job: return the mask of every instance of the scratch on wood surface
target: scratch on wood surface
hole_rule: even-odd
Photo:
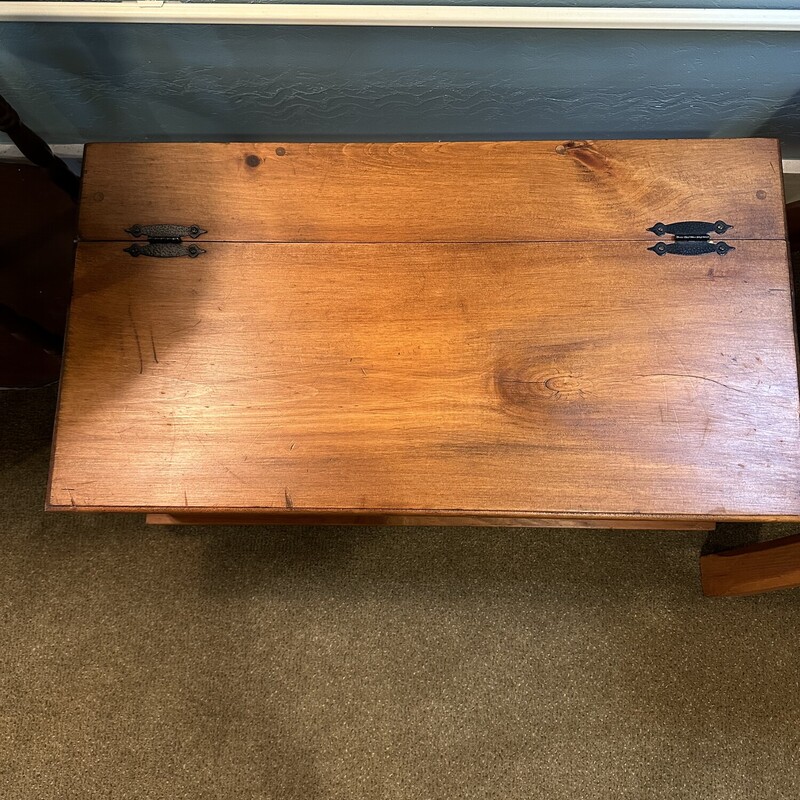
[[[707,414],[707,417],[703,433],[701,443],[701,447],[705,444],[708,434],[712,424],[711,418]]]
[[[168,459],[168,463],[171,465],[174,459],[174,454],[177,435],[177,431],[175,425],[175,412],[171,411],[165,416],[170,432],[170,449]]]
[[[139,373],[143,374],[143,357],[140,339],[138,333],[132,311],[132,304],[129,300],[128,309],[128,314],[132,326],[136,344],[140,366]]]
[[[654,323],[658,333],[677,360],[681,368],[687,371],[685,374],[672,373],[656,373],[652,376],[667,376],[695,378],[701,380],[709,381],[741,393],[748,394],[744,391],[728,385],[714,379],[696,375],[689,373],[685,363],[677,349],[672,344],[660,326],[656,323]],[[699,400],[706,418],[705,428],[701,439],[700,446],[704,447],[708,433],[713,422],[706,403],[702,393],[695,390],[691,401]],[[715,275],[715,271],[711,268],[708,273]],[[723,274],[716,277],[726,277]]]
[[[187,508],[188,506],[188,498],[186,490],[185,491],[185,487],[183,491],[184,497],[184,504]]]
[[[153,358],[155,363],[159,363],[153,334],[152,330],[151,328],[150,334],[150,338],[152,350]]]
[[[229,474],[246,486],[253,486],[253,483],[241,475],[236,472],[218,458],[217,458],[210,454],[210,457],[212,461],[220,466]],[[192,438],[205,449],[209,447],[210,443],[197,434],[192,434]]]
[[[227,472],[238,480],[245,485],[249,485],[248,481],[240,475],[235,472],[226,465],[219,462]]]
[[[682,443],[683,439],[682,431],[678,415],[673,405],[670,400],[667,385],[665,382],[662,386],[663,390],[665,404],[668,412],[672,413],[675,423],[678,438]]]
[[[637,376],[641,378],[662,377],[673,377],[693,379],[707,381],[718,385],[730,390],[746,395],[749,393],[742,389],[730,385],[716,379],[705,376],[693,374],[669,373],[650,373],[648,374],[641,374]]]
[[[198,320],[191,325],[185,326],[174,330],[168,335],[173,335],[189,330],[198,326],[203,320]]]
[[[64,491],[68,492],[70,497],[70,501],[72,508],[76,507],[76,503],[73,494],[74,489],[67,487],[63,487]]]
[[[289,449],[290,449],[290,451],[294,449],[295,447],[295,442],[292,442]]]
[[[291,496],[287,488],[285,488],[285,505],[287,509],[292,509],[294,506]]]
[[[674,406],[670,406],[674,417],[677,432],[679,440],[683,441],[682,431],[679,419],[676,411]]]
[[[367,375],[367,374],[364,368],[362,367],[360,368],[363,375],[365,378]]]
[[[181,372],[177,377],[178,380],[184,380],[184,376],[188,370],[192,363],[196,355],[193,351],[189,356]],[[191,383],[197,383],[192,381],[187,381]]]

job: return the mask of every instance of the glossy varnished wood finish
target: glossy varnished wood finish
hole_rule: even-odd
[[[132,225],[170,222],[202,225],[210,241],[538,241],[653,240],[647,229],[656,222],[722,219],[734,225],[726,240],[784,238],[780,153],[775,139],[739,140],[341,144],[91,144],[86,149],[80,231],[84,240],[113,240],[125,237],[124,230]]]
[[[716,523],[699,520],[609,519],[575,519],[514,517],[446,515],[388,515],[334,513],[322,514],[306,514],[293,512],[263,514],[147,514],[147,524],[177,525],[265,525],[270,524],[337,525],[442,526],[529,527],[538,528],[568,528],[648,530],[713,530]]]
[[[755,594],[771,590],[800,587],[800,536],[792,536],[737,548],[700,557],[701,576],[704,593],[709,596],[737,596]],[[786,211],[789,245],[792,256],[794,287],[798,287],[800,272],[800,203],[787,204]],[[798,297],[795,291],[795,321],[800,317],[797,312]]]
[[[133,260],[118,242],[80,244],[50,491],[50,506],[65,509],[123,509],[173,512],[271,509],[364,511],[400,515],[412,511],[483,516],[774,519],[800,515],[797,378],[785,242],[743,240],[724,258],[659,258],[639,242],[507,244],[205,244],[208,252],[197,260]]]
[[[702,556],[700,560],[703,591],[707,596],[731,596],[755,594],[767,591],[800,586],[800,536],[792,536],[738,548],[719,553]]]

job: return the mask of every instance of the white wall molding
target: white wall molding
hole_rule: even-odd
[[[80,144],[51,145],[52,150],[59,158],[70,159],[83,159],[83,153],[84,145]],[[0,144],[0,160],[6,161],[13,160],[26,160],[16,146],[8,144]]]
[[[124,0],[120,2],[76,2],[53,0],[0,0],[0,21],[51,22],[185,23],[226,24],[474,27],[594,29],[766,31],[800,31],[800,10],[692,8],[535,7],[375,5],[254,3],[185,3],[174,0]]]

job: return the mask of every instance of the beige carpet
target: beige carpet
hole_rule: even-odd
[[[735,600],[707,600],[700,596],[697,561],[704,533],[459,529],[246,528],[147,528],[140,517],[46,514],[42,511],[55,391],[1,392],[0,485],[5,504],[0,555],[0,797],[15,800],[83,798],[345,799],[469,798],[778,800],[800,799],[800,590]],[[715,547],[756,534],[766,538],[791,532],[778,526],[730,526],[715,537]]]

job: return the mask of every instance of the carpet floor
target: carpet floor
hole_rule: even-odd
[[[800,798],[800,589],[741,599],[704,599],[699,588],[698,556],[707,534],[674,532],[328,527],[145,527],[142,517],[43,513],[55,389],[28,392],[1,392],[0,487],[3,504],[0,556],[0,796],[12,800],[91,798],[353,800],[468,798],[774,800]],[[798,532],[787,526],[728,526],[711,535],[711,548]]]

